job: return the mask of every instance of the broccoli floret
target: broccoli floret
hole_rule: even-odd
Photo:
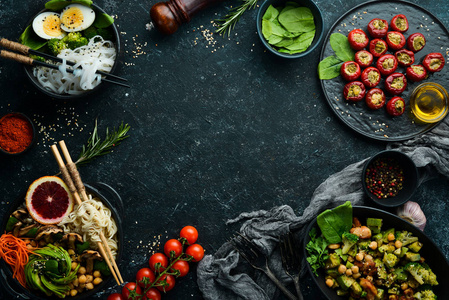
[[[383,259],[384,264],[389,268],[393,268],[398,262],[399,260],[397,256],[392,253],[385,253]]]
[[[411,235],[413,234],[407,231],[402,231],[398,232],[398,230],[395,234],[395,239],[401,241],[403,247],[404,246],[408,245],[416,241],[418,241],[418,238]]]
[[[347,254],[352,246],[356,244],[358,240],[359,239],[357,235],[348,232],[344,232],[342,235],[342,239],[343,245],[342,250],[342,254]]]
[[[90,40],[92,38],[97,35],[98,35],[98,31],[96,27],[95,26],[91,26],[89,27],[83,31],[83,35],[88,39]]]
[[[88,43],[88,39],[82,36],[83,35],[79,32],[71,32],[60,41],[63,41],[65,44],[66,42],[67,48],[74,50],[73,49],[89,44]]]
[[[419,292],[418,292],[413,295],[414,298],[418,300],[436,300],[437,298],[437,297],[432,290],[424,290]]]
[[[50,39],[47,45],[52,54],[56,56],[63,50],[67,48],[67,46],[65,42],[64,42],[60,39]]]
[[[426,269],[424,266],[419,263],[415,262],[410,262],[412,263],[408,263],[405,267],[405,270],[409,272],[418,283],[421,284],[438,285],[437,281],[436,276],[430,269]]]

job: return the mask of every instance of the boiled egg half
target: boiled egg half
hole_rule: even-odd
[[[61,23],[61,27],[64,31],[68,32],[72,32],[81,31],[86,29],[92,25],[95,19],[95,11],[88,7],[78,4],[72,4],[65,7],[61,13],[60,17]]]
[[[32,27],[35,33],[40,37],[44,39],[50,39],[54,38],[61,39],[67,34],[61,29],[60,15],[56,13],[52,12],[44,12],[40,14],[33,20]]]

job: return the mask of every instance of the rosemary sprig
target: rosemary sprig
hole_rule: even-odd
[[[244,12],[255,7],[258,1],[259,0],[243,0],[243,3],[241,5],[230,10],[226,16],[222,19],[215,20],[218,24],[218,29],[215,31],[219,34],[223,36],[227,33],[229,38],[231,32],[240,18]]]
[[[129,136],[126,135],[130,128],[129,124],[121,124],[116,131],[115,126],[111,132],[109,132],[109,128],[106,128],[106,138],[102,141],[99,136],[98,131],[97,120],[95,120],[95,126],[92,133],[87,142],[87,145],[83,145],[83,147],[79,157],[75,164],[79,165],[83,165],[88,163],[99,156],[107,154],[111,152],[113,147],[119,145],[122,141]]]

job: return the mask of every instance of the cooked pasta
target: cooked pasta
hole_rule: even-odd
[[[101,242],[100,235],[101,230],[108,241],[108,244],[115,259],[116,256],[117,248],[117,239],[116,235],[117,231],[117,226],[110,209],[105,206],[99,198],[92,198],[92,195],[89,195],[89,200],[83,201],[81,205],[76,205],[74,210],[57,225],[61,226],[66,233],[73,232],[80,234],[83,238],[84,241],[89,241],[91,248],[97,249],[97,242]]]

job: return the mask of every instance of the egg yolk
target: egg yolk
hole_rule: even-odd
[[[60,21],[59,16],[55,15],[51,15],[51,16],[46,17],[44,21],[43,22],[43,27],[44,33],[48,35],[49,36],[56,37],[61,35],[62,31],[60,27]]]
[[[63,12],[61,16],[61,22],[69,29],[73,29],[78,27],[82,25],[84,19],[82,11],[79,8],[75,7],[70,7],[70,8]]]

